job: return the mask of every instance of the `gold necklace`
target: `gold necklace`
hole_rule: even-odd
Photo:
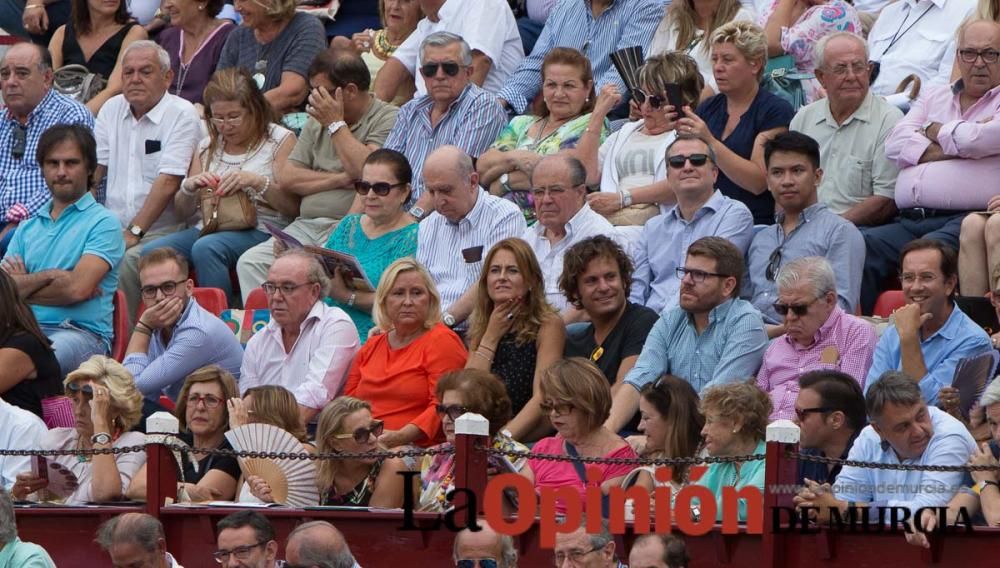
[[[392,44],[388,39],[385,29],[383,29],[378,31],[374,34],[372,46],[372,54],[381,60],[385,61],[393,54],[400,44]]]

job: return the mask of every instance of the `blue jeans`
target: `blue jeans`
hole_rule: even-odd
[[[517,18],[517,25],[520,35],[524,52],[526,55],[530,55],[541,32],[544,27],[544,23],[539,23],[534,21],[527,17]]]
[[[109,343],[105,338],[76,326],[67,321],[57,325],[40,325],[41,330],[52,342],[55,356],[58,361],[63,376],[75,370],[85,361],[94,355],[108,355],[110,347]]]
[[[239,297],[234,294],[229,271],[235,267],[239,258],[245,251],[269,238],[268,234],[255,229],[239,231],[222,231],[199,237],[200,229],[190,228],[152,241],[143,247],[141,255],[145,255],[156,248],[171,247],[191,262],[197,273],[198,285],[202,287],[214,287],[223,290],[228,299],[228,304],[233,307],[241,305]]]
[[[47,46],[53,34],[58,27],[69,22],[71,10],[71,0],[58,0],[45,7],[49,21],[47,29],[40,35],[28,34],[23,26],[22,15],[26,4],[25,0],[0,0],[0,27],[10,35],[26,39],[30,38],[32,42],[42,45]]]

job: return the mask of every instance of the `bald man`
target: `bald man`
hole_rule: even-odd
[[[159,520],[145,513],[127,513],[112,518],[99,527],[96,539],[98,543],[109,555],[114,566],[122,566],[148,568],[180,568],[175,560],[166,550],[165,537],[162,525]]]
[[[511,202],[492,195],[481,188],[471,158],[456,146],[444,146],[431,153],[424,164],[423,173],[424,185],[433,202],[435,212],[420,223],[416,259],[426,267],[434,278],[440,294],[443,312],[442,321],[449,327],[465,330],[464,322],[471,313],[475,299],[475,290],[483,259],[492,246],[505,238],[520,237],[526,229],[526,222],[517,205]]]
[[[323,566],[360,568],[353,556],[342,534],[330,523],[323,521],[314,521],[300,525],[289,535],[285,552],[286,563],[293,566]]]
[[[458,533],[455,538],[453,552],[453,559],[456,565],[463,561],[471,564],[468,568],[476,568],[485,566],[484,560],[493,560],[498,568],[517,568],[517,554],[512,537],[499,534],[484,520],[479,520],[478,525],[481,530],[474,532],[466,528]]]
[[[688,565],[689,559],[685,543],[680,539],[672,535],[646,534],[636,538],[629,555],[629,568],[684,568]]]

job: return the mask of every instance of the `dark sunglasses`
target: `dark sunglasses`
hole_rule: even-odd
[[[548,414],[554,411],[559,415],[565,415],[570,413],[575,407],[572,403],[566,402],[544,401],[539,405],[541,410],[544,414]]]
[[[84,397],[89,399],[93,398],[94,391],[92,385],[88,384],[82,384],[78,382],[73,382],[66,385],[65,389],[68,396],[73,396],[79,393],[82,393]]]
[[[427,78],[433,77],[437,75],[438,69],[442,69],[447,76],[452,77],[456,76],[463,66],[453,62],[443,62],[441,63],[426,63],[420,67],[420,71],[423,76]]]
[[[765,276],[768,281],[774,281],[779,270],[782,257],[781,246],[780,246],[774,250],[769,257],[768,264],[765,271]]]
[[[436,410],[439,415],[447,415],[452,421],[456,421],[459,417],[468,412],[466,407],[459,405],[448,405],[438,404],[436,406]]]
[[[684,167],[686,162],[690,160],[691,166],[698,167],[704,166],[708,162],[709,158],[707,154],[692,154],[690,155],[676,155],[669,157],[667,161],[669,166],[674,169],[680,169]]]
[[[810,307],[815,301],[803,304],[785,304],[780,302],[776,302],[772,304],[775,311],[782,316],[786,316],[790,310],[792,312],[797,316],[801,317],[807,314]]]
[[[16,160],[22,160],[26,152],[27,138],[27,127],[15,122],[12,139],[11,156]]]
[[[355,429],[352,433],[338,434],[331,436],[335,439],[344,439],[353,438],[357,443],[362,444],[368,441],[371,435],[377,438],[384,432],[384,422],[381,420],[373,420],[367,428],[363,427]]]
[[[658,109],[665,105],[669,104],[668,98],[666,96],[654,95],[649,94],[639,88],[632,89],[632,93],[636,103],[640,105],[647,101],[648,101],[651,108]]]
[[[367,195],[372,190],[377,196],[387,196],[391,190],[396,187],[405,186],[405,183],[390,184],[386,182],[382,182],[370,183],[362,180],[354,181],[354,186],[357,193],[363,196]]]
[[[498,566],[497,560],[489,558],[483,558],[485,559],[472,560],[466,559],[457,561],[455,566],[458,568],[481,568],[497,568]]]
[[[812,408],[799,409],[797,408],[795,409],[795,413],[800,422],[804,420],[808,414],[813,413],[824,413],[831,412],[835,409],[826,407],[814,407]]]

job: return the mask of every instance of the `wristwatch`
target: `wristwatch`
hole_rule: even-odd
[[[134,236],[141,239],[147,233],[143,229],[138,226],[134,224],[128,224],[127,231]]]
[[[412,216],[418,220],[418,221],[423,219],[425,215],[424,209],[418,206],[414,206],[407,212]]]
[[[445,312],[442,316],[442,320],[444,324],[450,328],[452,328],[457,324],[456,319],[451,313]]]
[[[91,438],[91,444],[109,444],[113,441],[111,435],[105,432],[95,433]]]
[[[346,121],[340,120],[342,121],[337,121],[330,124],[327,128],[328,131],[331,136],[335,134],[339,129],[347,125]]]
[[[922,134],[926,135],[927,131],[934,123],[934,121],[928,121],[922,125],[920,130],[921,134]]]

